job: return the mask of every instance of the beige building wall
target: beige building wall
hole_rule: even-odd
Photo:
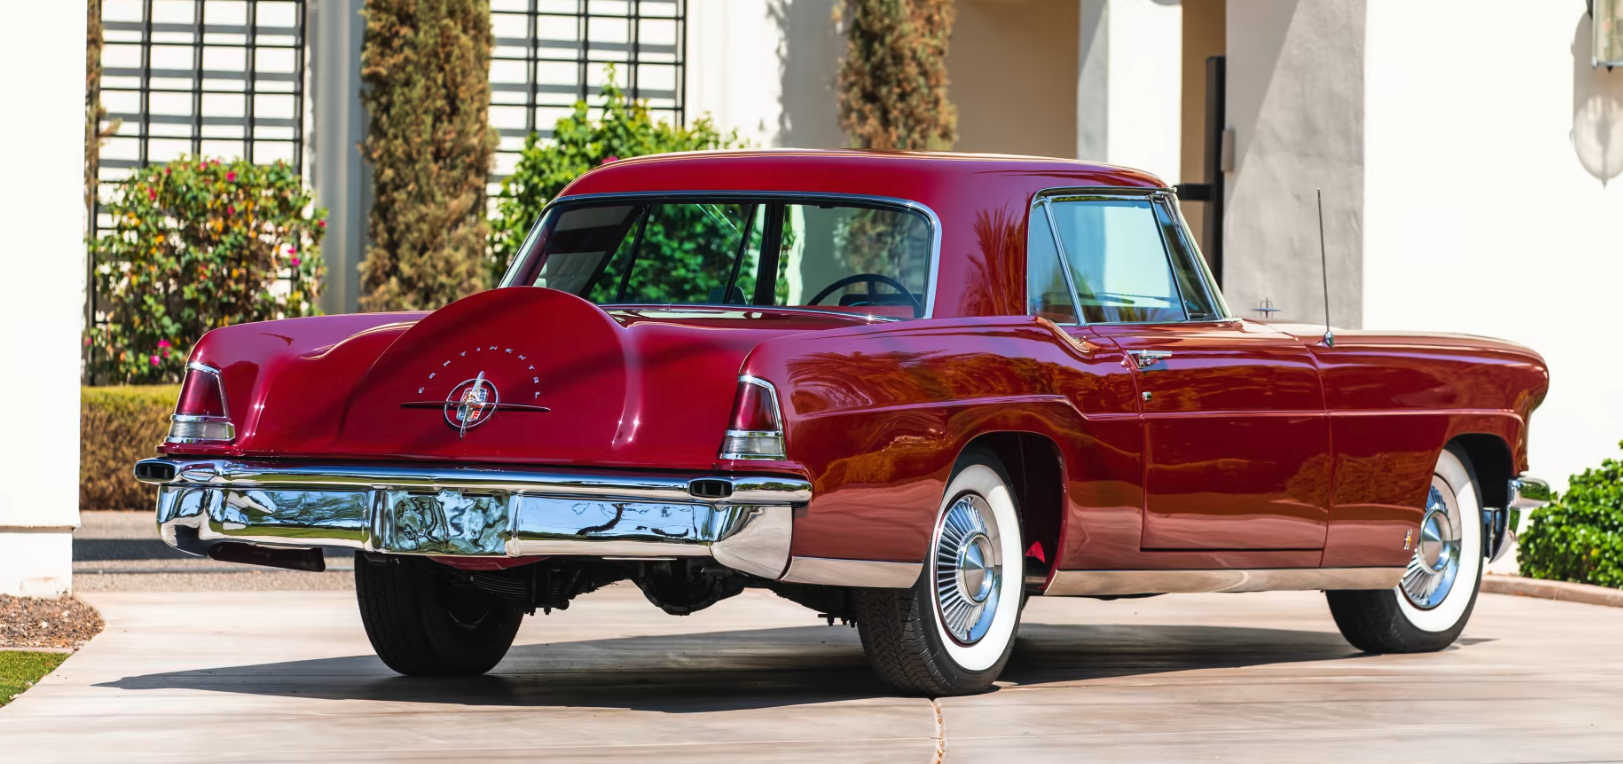
[[[1180,133],[1180,176],[1174,182],[1205,183],[1205,126],[1208,83],[1205,63],[1210,56],[1224,55],[1226,48],[1226,0],[1183,0],[1181,67],[1182,75]],[[1204,236],[1207,204],[1187,203],[1181,206],[1187,221],[1204,249],[1210,250]]]
[[[948,57],[949,95],[958,108],[959,139],[954,150],[1064,157],[1076,156],[1079,4],[1076,0],[960,0],[956,3],[957,19]]]

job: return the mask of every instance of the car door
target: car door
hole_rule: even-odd
[[[1042,205],[1056,234],[1084,332],[1120,347],[1136,387],[1145,431],[1146,501],[1141,547],[1145,550],[1322,550],[1327,528],[1330,487],[1330,436],[1320,377],[1310,351],[1298,340],[1261,324],[1229,317],[1166,192],[1065,193],[1044,197]]]

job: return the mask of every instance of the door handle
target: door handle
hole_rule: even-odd
[[[1145,350],[1134,350],[1128,352],[1133,357],[1136,368],[1141,371],[1150,371],[1158,368],[1165,369],[1165,359],[1172,357],[1172,353],[1167,351]]]

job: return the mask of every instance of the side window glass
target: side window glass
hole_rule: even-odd
[[[1047,214],[1040,205],[1031,208],[1028,228],[1027,313],[1062,324],[1079,324],[1069,287],[1065,279]]]
[[[1183,301],[1183,307],[1191,321],[1208,321],[1222,318],[1223,314],[1209,288],[1200,254],[1184,229],[1181,217],[1166,201],[1157,203],[1159,221],[1166,241],[1170,246],[1172,263]]]
[[[1073,277],[1082,318],[1089,323],[1146,323],[1183,321],[1187,318],[1152,202],[1147,199],[1088,198],[1053,202],[1050,206]]]

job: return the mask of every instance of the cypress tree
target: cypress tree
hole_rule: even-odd
[[[946,59],[954,17],[952,0],[844,0],[835,15],[846,26],[847,46],[838,77],[840,123],[856,148],[912,150],[950,149],[956,138],[956,108],[948,101]]]
[[[497,137],[488,120],[490,58],[493,42],[488,0],[365,0],[366,27],[362,55],[363,103],[370,117],[369,134],[361,149],[372,166],[374,199],[369,222],[370,247],[361,266],[363,310],[431,310],[487,286],[485,190]]]

